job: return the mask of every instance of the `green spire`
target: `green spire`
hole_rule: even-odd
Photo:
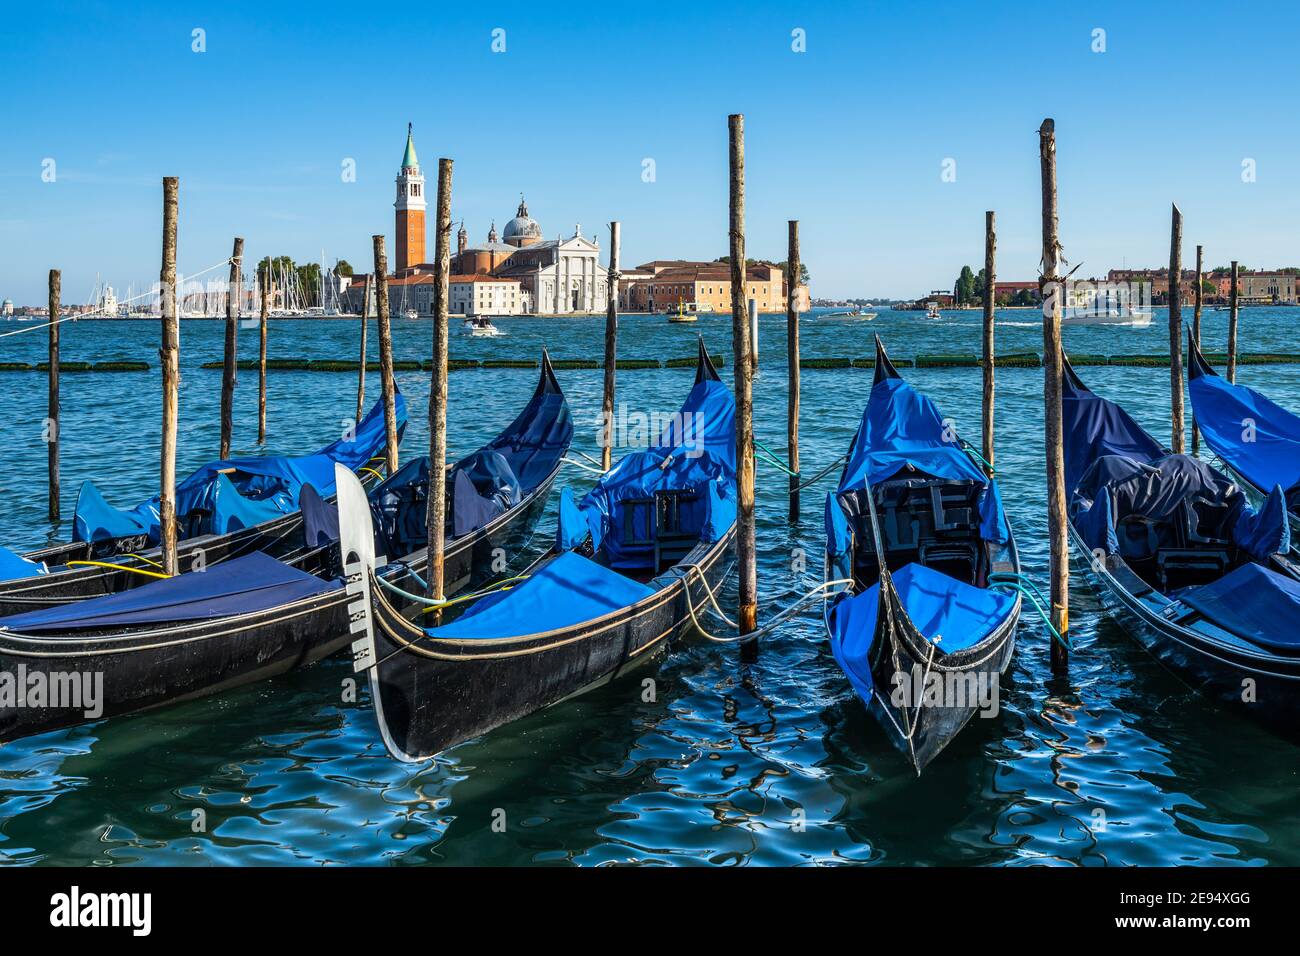
[[[418,166],[418,162],[412,136],[412,124],[408,123],[408,136],[401,168],[412,168]]]

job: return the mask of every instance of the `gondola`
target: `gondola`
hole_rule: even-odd
[[[287,558],[306,549],[298,495],[307,483],[326,498],[333,495],[334,463],[341,463],[372,478],[377,474],[372,467],[386,442],[383,406],[381,401],[346,435],[310,455],[250,457],[218,461],[204,465],[178,484],[175,497],[178,526],[178,565],[182,572],[205,568],[257,550],[277,558]],[[21,555],[0,547],[0,616],[17,614],[128,590],[162,577],[160,565],[158,503],[157,495],[128,511],[110,506],[91,481],[81,486],[75,510],[73,541]],[[398,392],[395,405],[399,440],[406,423],[406,401]]]
[[[392,755],[407,762],[427,759],[460,742],[547,707],[652,660],[691,628],[730,568],[736,509],[734,400],[711,364],[701,339],[695,383],[679,414],[650,449],[626,454],[577,504],[570,488],[562,491],[555,545],[507,588],[482,596],[454,620],[428,627],[424,607],[405,600],[383,583],[383,560],[377,560],[359,483],[340,477],[340,515],[347,566],[365,569],[358,606],[370,609],[354,646],[356,671],[368,671],[371,695],[382,739]]]
[[[1294,541],[1300,540],[1300,418],[1251,388],[1231,383],[1217,374],[1205,359],[1189,331],[1188,388],[1196,422],[1209,446],[1231,474],[1256,502],[1263,501],[1273,487],[1280,486],[1284,491]]]
[[[275,675],[326,656],[348,643],[353,617],[349,604],[355,584],[338,561],[338,510],[307,485],[302,494],[304,534],[311,548],[291,561],[279,561],[257,550],[210,566],[204,571],[153,582],[132,590],[0,619],[0,741],[194,698]],[[454,466],[448,474],[449,504],[445,561],[447,593],[476,588],[497,574],[528,541],[572,439],[573,425],[566,401],[545,354],[539,384],[524,410],[498,437]],[[418,589],[427,560],[425,523],[428,477],[428,457],[411,461],[360,499],[373,514],[376,538],[401,560],[385,562],[384,577],[405,589]],[[345,474],[356,489],[363,487],[351,468],[339,461],[330,482]]]
[[[1091,393],[1066,360],[1064,364],[1062,414],[1068,510],[1076,567],[1097,593],[1105,610],[1157,659],[1189,685],[1285,731],[1295,732],[1300,718],[1300,635],[1294,623],[1300,613],[1300,576],[1290,554],[1290,533],[1282,489],[1275,486],[1257,511],[1233,480],[1192,456],[1171,454],[1116,404]]]
[[[877,335],[875,377],[867,407],[852,443],[838,487],[826,500],[827,582],[851,582],[826,602],[824,619],[834,657],[891,742],[920,774],[978,711],[995,713],[999,682],[1012,657],[1022,598],[1012,583],[1019,574],[1019,557],[996,483],[981,470],[933,403],[899,376]]]

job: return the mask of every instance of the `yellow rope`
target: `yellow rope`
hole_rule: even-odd
[[[363,472],[368,472],[373,475],[381,481],[384,481],[384,476],[379,472],[367,466],[363,466],[360,470]]]
[[[160,563],[139,554],[133,553],[129,553],[124,556],[137,559],[146,563],[156,568],[162,569],[163,565]]]
[[[87,560],[75,560],[67,562],[67,567],[80,566],[92,566],[125,571],[160,579],[166,579],[172,576],[165,573],[160,573],[118,564]]]

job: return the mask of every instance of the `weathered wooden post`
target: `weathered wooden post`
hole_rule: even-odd
[[[1054,120],[1047,117],[1040,127],[1040,157],[1042,192],[1042,263],[1044,359],[1044,398],[1049,530],[1051,569],[1051,623],[1063,640],[1068,640],[1068,582],[1069,578],[1066,497],[1064,467],[1062,409],[1063,355],[1061,339],[1062,302],[1064,291],[1059,273],[1060,253]],[[1068,669],[1068,652],[1061,641],[1051,640],[1051,664],[1054,675],[1064,675]]]
[[[1229,298],[1229,318],[1228,335],[1227,378],[1230,383],[1235,384],[1237,365],[1238,327],[1238,315],[1239,305],[1238,296],[1239,274],[1239,262],[1234,259],[1231,263],[1231,284]]]
[[[179,362],[179,325],[176,274],[178,201],[178,177],[165,177],[163,181],[163,244],[160,277],[162,295],[161,302],[161,339],[160,360],[163,391],[159,516],[163,572],[169,575],[178,574],[177,543],[177,529],[175,513],[175,468],[177,433]]]
[[[747,303],[749,326],[749,350],[752,372],[757,372],[759,366],[758,357],[759,328],[758,323],[758,304],[756,298],[749,298]],[[747,271],[743,266],[742,275]]]
[[[751,633],[757,627],[755,503],[755,470],[753,436],[751,328],[747,311],[744,221],[744,131],[742,114],[731,114],[728,119],[729,131],[730,257],[736,423],[738,508],[737,513],[738,605],[738,622],[741,635]],[[757,655],[757,641],[751,640],[741,643],[742,660],[755,660]]]
[[[986,211],[985,260],[985,282],[983,312],[983,343],[982,348],[983,370],[982,441],[982,452],[989,478],[993,478],[995,457],[994,429],[995,367],[995,315],[996,279],[995,270],[996,248],[996,226],[995,211]]]
[[[233,427],[233,398],[237,375],[237,336],[240,307],[239,295],[240,273],[242,268],[243,238],[235,237],[230,264],[226,304],[223,374],[220,407],[220,448],[218,458],[229,459]]]
[[[1181,259],[1182,215],[1175,203],[1172,207],[1170,260],[1169,271],[1169,322],[1171,397],[1171,450],[1176,454],[1181,454],[1185,451],[1181,311]]]
[[[50,323],[48,327],[48,399],[46,429],[48,460],[48,516],[51,521],[58,521],[60,516],[59,436],[60,428],[59,355],[61,280],[61,270],[50,269],[48,280],[48,299]]]
[[[387,264],[384,243],[384,235],[373,235],[377,322],[379,341],[381,383],[384,407],[386,442],[386,467],[389,476],[398,469],[398,442],[396,420],[390,316],[386,272]]]
[[[608,279],[608,300],[604,340],[604,369],[602,415],[603,424],[602,449],[602,469],[608,472],[612,463],[612,453],[616,366],[617,332],[617,318],[621,224],[616,221],[609,224],[611,237]]]
[[[259,352],[258,432],[257,442],[260,446],[266,442],[267,369],[267,356],[269,309],[269,290],[268,285],[270,270],[270,260],[268,256],[266,272],[260,284]]]
[[[360,351],[356,409],[355,419],[359,424],[364,414],[365,386],[367,367],[367,326],[369,314],[369,306],[371,286],[371,277],[367,275],[363,289],[363,298],[360,322]]]
[[[428,589],[430,598],[443,599],[444,575],[444,534],[446,518],[446,444],[448,348],[449,245],[451,229],[450,210],[453,161],[447,158],[440,158],[438,165],[433,316],[433,364],[429,406],[430,436],[429,489],[427,514],[428,566]]]
[[[1203,246],[1199,244],[1196,247],[1196,269],[1194,299],[1193,332],[1194,341],[1199,349],[1201,340],[1201,317],[1203,301]],[[1199,455],[1199,430],[1195,416],[1193,411],[1192,422],[1192,455]]]
[[[799,225],[798,220],[788,220],[787,284],[787,356],[788,378],[787,413],[787,444],[789,469],[794,473],[789,476],[789,522],[796,523],[800,516],[800,484],[799,431],[800,401],[799,331],[798,291],[801,272]]]

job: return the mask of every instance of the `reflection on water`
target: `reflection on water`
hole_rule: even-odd
[[[1075,650],[1068,685],[1052,682],[1044,633],[1027,615],[996,717],[974,720],[920,780],[886,742],[833,663],[814,607],[764,642],[758,663],[742,667],[734,650],[692,644],[678,648],[660,666],[462,745],[430,764],[402,765],[385,755],[365,696],[347,701],[348,665],[337,660],[210,699],[11,743],[0,748],[0,861],[12,863],[667,864],[1300,864],[1296,748],[1188,690],[1097,613],[1091,594],[1072,593]],[[158,381],[150,374],[64,375],[63,473],[66,514],[82,479],[94,478],[111,501],[125,504],[152,493],[157,461]],[[1045,579],[1040,371],[1007,369],[999,376],[998,469],[1027,572]],[[45,401],[40,375],[4,372],[12,404],[5,435],[14,455],[0,478],[0,542],[25,549],[67,534],[44,520],[41,430]],[[896,357],[979,349],[979,316],[952,313],[941,323],[883,311],[875,322],[806,319],[801,333],[805,356],[867,356],[878,331]],[[310,451],[338,433],[354,408],[355,378],[346,374],[278,372],[269,385],[270,452]],[[808,474],[839,456],[849,442],[870,386],[870,372],[806,370],[801,452]],[[793,530],[784,519],[785,476],[759,472],[760,589],[773,596],[792,586],[796,548],[819,573],[821,490],[805,493],[804,520]],[[220,373],[197,367],[221,353],[221,324],[190,321],[183,326],[181,466],[194,467],[216,454]],[[453,373],[450,384],[452,453],[470,451],[512,417],[534,387],[532,373],[504,370]],[[556,357],[600,357],[600,320],[504,320],[505,339],[453,338],[453,357],[531,357],[545,344]],[[691,356],[697,331],[730,363],[729,319],[721,315],[683,327],[644,317],[623,320],[619,353],[629,358]],[[1168,433],[1167,373],[1159,369],[1091,368],[1080,371],[1098,391],[1121,400],[1157,437]],[[66,360],[155,359],[156,325],[81,322],[63,327]],[[762,364],[756,387],[758,437],[772,447],[783,446],[785,395],[783,318],[762,319]],[[346,359],[357,341],[354,322],[273,322],[272,356]],[[979,434],[979,371],[904,369],[972,439]],[[1168,346],[1163,311],[1148,329],[1067,329],[1066,347],[1091,354],[1155,353]],[[690,384],[690,371],[621,371],[618,395],[632,410],[671,412]],[[600,371],[563,371],[559,375],[575,411],[577,447],[594,452],[601,383]],[[1247,351],[1288,350],[1289,310],[1243,311]],[[1032,312],[1006,312],[998,325],[999,351],[1040,351],[1042,334]],[[1285,405],[1300,407],[1300,367],[1241,370]],[[243,371],[237,399],[236,451],[255,451],[256,377]],[[425,322],[396,323],[397,357],[422,358],[432,337]],[[42,361],[45,338],[37,333],[4,338],[2,361]],[[398,380],[415,410],[425,407],[427,376],[405,372]],[[1227,315],[1205,313],[1207,349],[1222,348]],[[403,456],[427,447],[427,425],[413,415]],[[241,348],[253,355],[257,331],[241,331]],[[566,479],[581,488],[590,478],[574,470]]]

